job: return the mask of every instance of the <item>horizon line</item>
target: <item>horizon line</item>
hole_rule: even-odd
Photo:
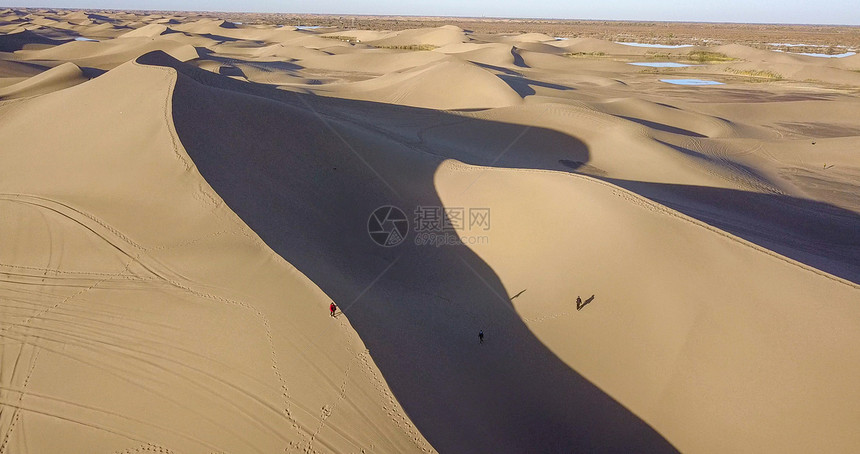
[[[474,16],[442,15],[398,14],[327,13],[311,13],[256,11],[208,10],[186,10],[178,9],[174,10],[160,9],[125,9],[89,7],[58,7],[36,6],[0,6],[6,9],[39,10],[70,10],[126,12],[169,13],[185,12],[192,13],[247,14],[276,14],[300,16],[319,16],[403,18],[454,19],[505,20],[526,20],[608,22],[697,24],[755,25],[810,26],[856,27],[860,28],[860,24],[816,23],[765,22],[743,22],[721,21],[691,20],[625,19],[596,19],[512,16]]]

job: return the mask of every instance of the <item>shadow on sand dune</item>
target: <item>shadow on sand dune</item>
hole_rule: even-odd
[[[653,129],[671,133],[694,137],[702,138],[706,137],[705,135],[692,131],[686,129],[680,128],[665,124],[629,116],[618,115],[617,117],[640,124]]]
[[[536,92],[533,87],[535,86],[565,91],[568,90],[574,90],[574,88],[568,86],[545,82],[540,81],[519,76],[513,76],[504,74],[496,75],[505,82],[522,97],[524,97],[536,94]]]
[[[674,448],[647,424],[558,359],[534,336],[513,309],[506,290],[491,268],[465,246],[432,247],[415,245],[412,232],[401,245],[389,248],[376,245],[366,231],[369,214],[381,205],[398,205],[410,218],[417,206],[442,206],[434,187],[434,176],[440,163],[448,156],[481,165],[523,164],[527,158],[556,170],[568,169],[558,161],[588,162],[588,150],[579,140],[553,131],[502,125],[513,135],[498,140],[552,143],[557,147],[526,158],[515,149],[501,157],[499,148],[467,151],[439,140],[428,147],[425,126],[446,124],[463,133],[496,126],[490,122],[432,110],[297,94],[228,79],[179,62],[159,51],[140,57],[139,63],[175,67],[179,73],[173,100],[173,120],[182,143],[206,180],[230,206],[269,246],[306,275],[336,301],[360,335],[397,398],[424,436],[441,452],[674,452]],[[382,123],[399,125],[397,132],[378,127]],[[482,345],[476,339],[479,329],[487,335]]]
[[[0,52],[13,52],[24,49],[27,46],[33,47],[35,44],[38,49],[38,45],[45,46],[56,46],[72,40],[57,40],[51,39],[29,30],[17,33],[0,35]]]
[[[603,179],[649,198],[661,204],[797,261],[850,281],[860,284],[860,214],[825,203],[782,195],[751,192],[720,188],[672,184],[652,183],[604,178]]]

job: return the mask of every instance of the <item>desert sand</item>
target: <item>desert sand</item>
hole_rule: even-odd
[[[860,55],[822,57],[733,43],[671,42],[685,47],[640,47],[592,37],[561,39],[545,32],[491,33],[447,25],[390,30],[236,23],[214,16],[186,13],[3,9],[0,17],[0,453],[505,452],[856,452],[860,447],[860,107]],[[410,229],[386,248],[367,232],[377,207],[402,209]],[[448,210],[449,230],[427,223],[427,209]],[[428,232],[454,242],[425,245]],[[715,85],[674,85],[691,78]]]

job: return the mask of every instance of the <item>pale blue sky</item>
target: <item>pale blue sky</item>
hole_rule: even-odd
[[[511,0],[420,0],[416,1],[382,0],[349,1],[341,0],[296,0],[287,2],[272,0],[38,0],[17,1],[8,2],[14,6],[84,8],[178,10],[241,11],[299,13],[406,15],[517,17],[531,17],[577,19],[694,21],[721,22],[832,24],[860,25],[860,7],[856,0],[713,0],[709,1],[657,0],[572,1],[558,0],[517,1]]]

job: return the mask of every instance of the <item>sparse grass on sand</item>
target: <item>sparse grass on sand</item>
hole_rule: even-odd
[[[652,52],[650,52],[645,54],[646,58],[650,59],[659,60],[670,60],[674,58],[677,58],[677,56],[671,56],[670,54],[666,53]]]
[[[707,51],[691,51],[686,57],[688,60],[699,63],[714,63],[736,61],[738,60],[723,53]]]
[[[409,50],[416,51],[428,51],[433,50],[439,47],[435,45],[429,44],[409,44],[405,45],[373,45],[377,48],[392,49]]]
[[[702,64],[738,61],[739,60],[722,53],[709,51],[692,51],[686,54],[672,54],[664,52],[649,52],[645,54],[645,57],[650,60],[673,61],[678,61]]]
[[[730,73],[749,77],[753,79],[753,81],[777,81],[785,79],[782,75],[768,70],[741,70],[727,67],[725,71]]]
[[[572,58],[577,58],[598,57],[603,57],[607,55],[603,52],[574,52],[572,53],[565,53],[564,56]]]
[[[666,67],[664,68],[649,67],[639,71],[640,74],[668,74],[676,72],[677,68]]]
[[[332,39],[344,41],[351,43],[358,43],[361,41],[357,38],[352,36],[340,35],[319,35],[320,37],[328,39]]]

